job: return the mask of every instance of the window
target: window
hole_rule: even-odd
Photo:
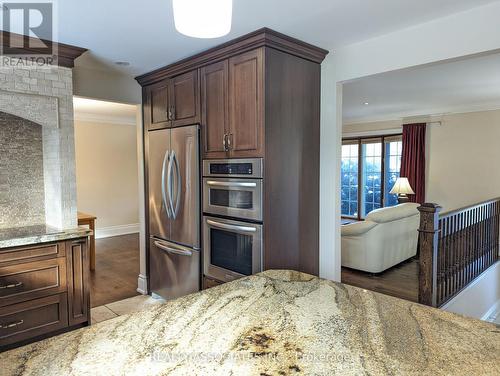
[[[384,198],[385,206],[393,206],[398,204],[397,194],[391,194],[389,193],[396,181],[400,176],[401,161],[402,149],[402,142],[400,137],[397,138],[385,139],[385,158],[386,164],[385,173]]]
[[[341,200],[342,204],[342,214],[347,216],[354,217],[358,217],[358,152],[359,148],[357,142],[351,144],[347,143],[342,146],[342,163],[341,161],[342,169],[341,184],[342,188],[341,192],[342,198]]]
[[[382,207],[382,144],[380,139],[376,140],[363,140],[362,143],[362,194],[361,198],[362,206],[362,217],[364,217],[373,210]]]
[[[401,135],[395,136],[384,136],[373,138],[363,138],[344,140],[342,147],[341,176],[341,210],[342,216],[362,219],[373,210],[386,206],[393,206],[398,203],[397,196],[389,193],[400,174],[402,145]]]

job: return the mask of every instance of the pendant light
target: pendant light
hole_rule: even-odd
[[[175,26],[179,32],[187,36],[198,38],[214,38],[221,37],[228,34],[231,28],[232,14],[232,0],[173,0],[173,10]]]

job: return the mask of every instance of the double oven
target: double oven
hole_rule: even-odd
[[[212,160],[204,160],[203,165],[203,241],[204,275],[225,282],[262,271],[263,233],[262,221],[263,217],[262,207],[263,197],[263,161],[259,157],[250,159]]]

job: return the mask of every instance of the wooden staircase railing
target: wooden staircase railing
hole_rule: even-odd
[[[456,295],[464,288],[499,259],[500,205],[500,198],[498,198],[440,215],[441,208],[438,204],[426,203],[419,207],[420,215],[419,244],[419,303],[436,307],[440,307]]]

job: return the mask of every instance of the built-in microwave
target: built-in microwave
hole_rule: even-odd
[[[238,221],[208,216],[204,216],[203,221],[203,240],[204,272],[205,276],[226,282],[245,276],[254,274],[262,271],[262,259],[263,243],[262,225],[260,224]]]
[[[263,190],[262,167],[262,159],[239,159],[237,160],[208,160],[204,161],[203,196],[203,209],[204,213],[212,215],[218,215],[246,220],[257,221],[262,221],[262,194]]]

